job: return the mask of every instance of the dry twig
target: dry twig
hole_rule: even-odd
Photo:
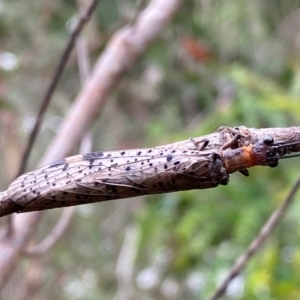
[[[248,262],[257,252],[263,245],[265,241],[271,233],[280,220],[287,209],[291,204],[294,198],[294,197],[300,186],[300,175],[299,177],[286,198],[283,202],[280,207],[275,210],[261,229],[259,233],[249,246],[247,250],[238,258],[226,277],[217,288],[209,299],[210,300],[215,300],[219,299],[225,293],[227,288],[230,283],[236,276],[240,274],[245,267]]]
[[[62,237],[69,225],[73,215],[76,208],[77,207],[69,207],[64,209],[58,221],[51,231],[43,241],[36,245],[30,247],[23,252],[27,256],[38,256],[43,254],[53,247],[58,240]]]
[[[34,126],[31,132],[29,137],[23,154],[21,160],[21,162],[17,176],[21,175],[25,171],[28,159],[33,146],[41,124],[46,111],[50,103],[52,96],[59,81],[73,49],[77,38],[87,22],[88,22],[99,1],[100,0],[92,0],[89,6],[82,13],[73,31],[65,48],[55,71],[53,75],[49,85],[43,98],[35,122]]]
[[[63,211],[58,221],[49,234],[45,237],[43,241],[36,245],[31,247],[25,251],[25,255],[30,256],[38,256],[43,254],[51,249],[63,235],[67,229],[75,212],[76,207],[66,207]],[[76,51],[78,60],[79,72],[82,85],[88,77],[90,70],[89,64],[90,66],[87,44],[85,38],[82,36],[78,36],[76,44]],[[91,151],[92,147],[92,133],[88,132],[83,138],[81,142],[81,153],[86,153]],[[80,7],[80,15],[86,15],[84,11],[84,7]],[[89,10],[88,6],[86,9]]]

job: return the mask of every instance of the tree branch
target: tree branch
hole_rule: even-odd
[[[64,209],[58,221],[54,227],[51,232],[43,241],[38,244],[31,247],[25,250],[24,254],[31,257],[34,256],[38,256],[43,254],[51,249],[55,244],[62,236],[65,232],[70,222],[75,211],[76,207],[69,207]]]
[[[261,230],[257,236],[249,246],[247,250],[238,258],[226,277],[217,288],[209,300],[217,300],[225,293],[227,288],[230,283],[245,267],[248,262],[257,252],[261,248],[265,241],[271,233],[280,220],[283,215],[292,202],[296,193],[300,186],[300,175],[299,177],[286,198],[283,202],[280,207],[275,210],[264,225]]]
[[[26,249],[24,254],[28,256],[38,256],[43,254],[51,249],[58,241],[63,235],[67,229],[75,212],[76,208],[74,207],[68,207],[63,209],[62,214],[50,233],[45,237],[43,241],[36,245]],[[89,56],[86,39],[82,36],[78,36],[76,43],[76,48],[77,60],[81,82],[83,84],[88,77],[88,75],[90,72],[90,65]],[[92,148],[92,133],[89,131],[83,138],[81,142],[81,153],[91,152]],[[85,8],[79,4],[79,15],[85,15],[84,10]]]
[[[150,2],[147,8],[139,15],[135,23],[124,27],[114,34],[103,53],[96,63],[93,71],[89,78],[86,82],[67,115],[58,133],[55,137],[42,159],[40,165],[44,165],[54,160],[65,156],[69,154],[73,148],[79,141],[82,136],[98,116],[106,102],[108,94],[112,92],[120,80],[123,74],[132,66],[147,47],[168,23],[178,8],[182,0],[175,0],[169,1],[158,0]],[[87,104],[86,98],[90,99]]]
[[[44,96],[36,118],[34,126],[31,132],[29,137],[23,154],[21,160],[20,166],[18,171],[17,176],[21,175],[25,171],[28,159],[35,141],[41,124],[46,111],[50,103],[52,96],[59,81],[73,49],[77,38],[84,27],[84,26],[89,20],[93,12],[96,8],[100,0],[92,0],[89,6],[82,13],[76,25],[62,54],[59,62]]]

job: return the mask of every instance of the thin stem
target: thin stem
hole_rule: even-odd
[[[44,96],[33,128],[28,139],[21,161],[17,176],[21,175],[25,171],[28,160],[30,154],[37,136],[43,118],[51,100],[51,98],[60,79],[71,53],[73,49],[77,38],[84,27],[84,26],[89,20],[99,1],[100,0],[92,0],[90,4],[87,8],[81,15],[72,33],[55,71],[48,87]]]
[[[54,227],[51,232],[43,241],[38,244],[31,247],[30,247],[24,251],[24,255],[33,257],[35,256],[39,256],[45,253],[50,250],[63,235],[68,227],[75,211],[76,207],[69,207],[64,209],[60,218],[56,225]]]
[[[38,256],[43,254],[51,249],[63,235],[67,229],[75,212],[76,207],[67,207],[63,209],[63,210],[60,218],[57,223],[53,228],[51,232],[47,235],[43,241],[36,245],[30,248],[25,251],[25,255],[30,256]],[[76,49],[79,71],[82,85],[87,78],[90,72],[90,65],[89,56],[86,39],[82,36],[77,38],[76,45]],[[92,134],[89,130],[84,136],[81,142],[81,153],[91,152],[92,146]],[[80,13],[83,13],[84,7],[80,7]]]
[[[299,177],[287,196],[283,203],[275,210],[264,225],[259,233],[249,246],[247,250],[238,258],[226,277],[216,289],[213,294],[208,300],[217,300],[225,293],[227,288],[230,283],[245,267],[248,262],[257,252],[261,248],[263,244],[277,224],[280,220],[287,209],[291,204],[294,198],[294,197],[300,186],[300,175]]]

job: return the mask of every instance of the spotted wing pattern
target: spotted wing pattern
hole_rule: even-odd
[[[154,194],[172,192],[183,190],[208,188],[215,187],[219,184],[228,184],[228,175],[218,152],[209,150],[183,150],[172,147],[159,147],[155,148],[141,149],[107,152],[95,152],[83,155],[78,155],[62,159],[37,170],[23,175],[16,179],[8,188],[8,195],[11,200],[22,207],[21,212],[49,209],[51,208],[83,204],[125,198],[148,194]]]

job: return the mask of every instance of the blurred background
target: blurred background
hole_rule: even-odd
[[[250,178],[233,173],[229,185],[209,190],[201,190],[129,199],[77,207],[76,212],[65,234],[50,251],[37,258],[24,258],[2,293],[2,299],[146,299],[206,299],[228,271],[230,267],[257,234],[268,217],[283,200],[299,173],[300,159],[281,161],[276,169],[257,167],[250,170]],[[145,53],[139,61],[126,75],[110,98],[93,130],[93,150],[107,150],[148,147],[165,144],[213,132],[220,126],[277,127],[299,125],[300,103],[300,0],[234,1],[186,0],[171,24]],[[0,190],[5,190],[16,174],[22,151],[33,124],[42,97],[67,39],[80,5],[76,1],[66,0],[15,1],[0,0],[0,169]],[[300,201],[299,196],[258,255],[250,262],[245,272],[233,280],[226,293],[226,299],[300,299]],[[116,30],[133,20],[146,3],[128,0],[102,0],[84,33],[92,65]],[[80,79],[75,51],[52,100],[27,169],[34,169],[80,89]],[[42,240],[56,223],[62,210],[58,209],[45,213],[34,242]]]

